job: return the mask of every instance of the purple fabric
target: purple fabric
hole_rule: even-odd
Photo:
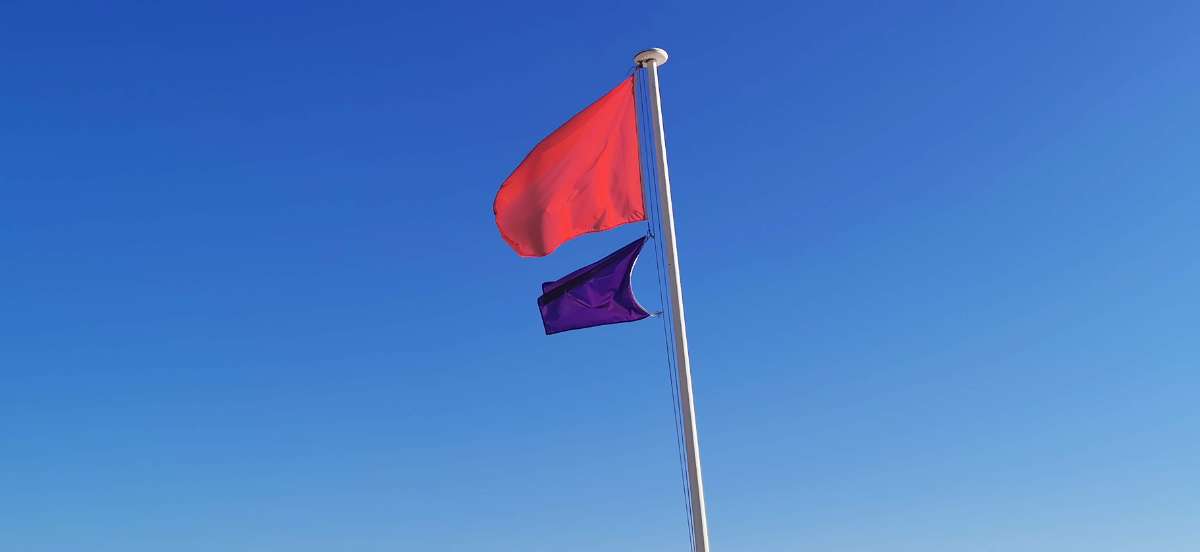
[[[581,328],[640,320],[649,316],[648,312],[641,307],[635,299],[631,285],[631,276],[634,264],[647,238],[643,236],[601,260],[573,272],[554,282],[547,282],[542,285],[543,293],[538,302],[547,335]]]

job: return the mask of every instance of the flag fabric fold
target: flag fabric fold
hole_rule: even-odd
[[[495,197],[493,208],[499,232],[519,256],[540,257],[550,254],[563,243],[582,234],[607,230],[623,224],[645,220],[645,213],[640,172],[633,80],[631,76],[598,100],[577,114],[539,143],[504,182]]]
[[[542,287],[543,293],[538,300],[546,335],[582,328],[640,320],[651,315],[637,302],[633,293],[631,280],[633,268],[647,237],[642,237],[598,261],[575,271],[556,281],[543,283]]]

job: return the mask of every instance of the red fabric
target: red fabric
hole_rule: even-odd
[[[500,233],[520,256],[539,257],[548,255],[563,243],[582,234],[607,230],[623,224],[645,220],[639,164],[633,81],[631,76],[537,144],[502,185],[496,196],[493,207]]]

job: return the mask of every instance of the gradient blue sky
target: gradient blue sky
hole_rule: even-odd
[[[497,235],[489,207],[498,184],[539,138],[621,79],[637,49],[661,45],[673,55],[661,75],[715,551],[1182,551],[1200,543],[1200,261],[1200,40],[1195,3],[1107,2],[776,4],[615,2],[585,7],[563,2],[402,7],[401,3],[5,3],[0,20],[0,549],[27,552],[685,551],[687,547],[660,327],[651,321],[545,338],[534,305],[538,285],[625,244],[640,227],[577,239],[545,260],[518,259]],[[643,262],[637,285],[647,303],[656,303],[652,265]]]

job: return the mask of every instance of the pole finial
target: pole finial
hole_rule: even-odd
[[[665,64],[668,58],[668,55],[666,51],[660,48],[652,48],[647,50],[642,51],[635,55],[634,59],[635,63],[641,65],[648,61],[654,61],[657,66],[661,66]]]

